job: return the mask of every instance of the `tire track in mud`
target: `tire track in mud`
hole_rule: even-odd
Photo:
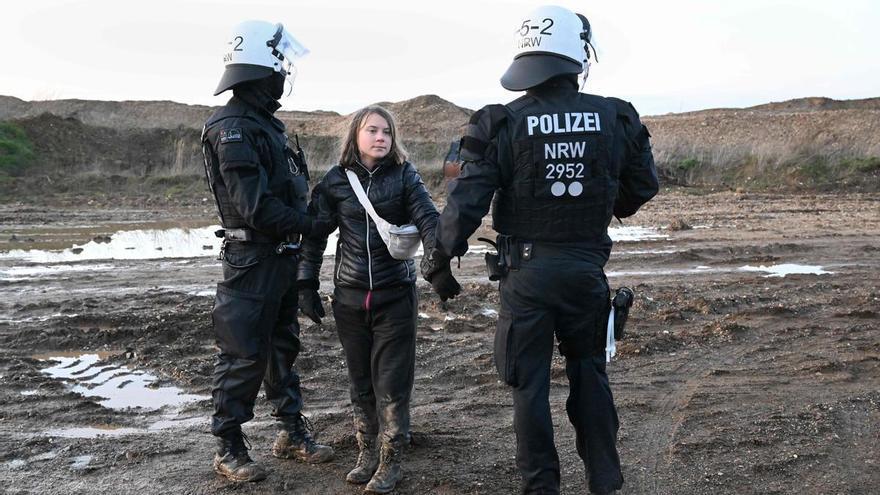
[[[876,402],[880,394],[875,394],[872,400],[875,406],[872,414],[867,414],[861,409],[844,410],[841,406],[835,416],[841,423],[839,429],[842,433],[840,441],[833,443],[830,452],[832,459],[836,459],[836,467],[842,471],[841,476],[848,481],[855,487],[867,487],[880,485],[880,457],[878,457],[877,440],[880,440],[880,408]]]
[[[680,358],[673,368],[662,372],[655,369],[656,375],[665,377],[662,383],[671,385],[654,391],[654,396],[649,399],[650,412],[637,430],[630,433],[631,438],[643,439],[643,442],[630,446],[630,450],[635,456],[631,459],[621,459],[626,471],[626,465],[643,467],[636,478],[631,475],[625,480],[624,493],[679,494],[678,476],[674,472],[674,451],[681,426],[690,416],[691,401],[704,387],[714,387],[713,393],[720,396],[727,387],[717,388],[718,384],[706,382],[717,370],[728,368],[753,351],[752,342],[742,340],[735,346],[724,344],[714,347],[704,347],[687,351],[688,358]],[[646,385],[634,390],[626,390],[627,395],[650,393],[657,381],[648,381]]]
[[[627,488],[637,493],[666,493],[664,487],[668,485],[671,478],[669,474],[674,436],[684,417],[680,412],[686,408],[699,385],[695,379],[677,380],[681,375],[692,375],[694,371],[698,370],[699,366],[682,364],[671,370],[670,377],[665,383],[676,383],[670,391],[665,391],[657,398],[652,400],[652,412],[634,437],[646,439],[644,444],[631,447],[637,453],[635,458],[631,461],[624,459],[624,464],[639,465],[643,470],[635,481],[631,476],[626,479]]]

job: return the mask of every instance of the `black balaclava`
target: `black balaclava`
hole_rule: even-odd
[[[284,93],[285,82],[286,78],[281,72],[274,72],[272,75],[264,79],[269,95],[277,101],[281,99]]]
[[[264,108],[272,114],[281,106],[278,102],[283,95],[286,77],[280,72],[275,72],[269,76],[256,80],[243,82],[233,87],[233,91],[235,95],[260,107]]]

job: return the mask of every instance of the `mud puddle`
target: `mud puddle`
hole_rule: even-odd
[[[802,274],[815,275],[833,274],[834,272],[824,270],[822,266],[805,265],[790,263],[767,266],[761,265],[756,267],[748,265],[742,267],[738,270],[748,272],[762,272],[767,274],[763,277],[784,277],[788,275]]]
[[[90,260],[141,260],[163,258],[185,258],[206,256],[219,251],[221,242],[213,233],[220,227],[214,226],[197,228],[175,228],[163,230],[147,229],[117,231],[111,235],[98,236],[84,244],[75,244],[71,247],[59,251],[36,249],[25,250],[16,248],[0,254],[0,258],[31,263],[55,263]]]
[[[702,265],[686,268],[643,270],[619,271],[606,271],[606,277],[646,276],[667,276],[671,275],[680,276],[729,273],[764,273],[763,277],[776,277],[783,278],[789,275],[830,275],[836,272],[825,270],[823,266],[813,265],[806,265],[791,263],[785,263],[768,266],[762,265],[757,267],[748,265],[739,267],[714,267]]]
[[[97,403],[104,407],[120,410],[138,408],[147,411],[153,411],[168,407],[178,407],[208,397],[189,394],[174,386],[157,386],[159,378],[145,371],[112,364],[104,364],[101,354],[83,354],[75,356],[58,355],[49,357],[44,361],[56,363],[39,371],[66,383],[72,391],[88,398],[98,398]]]
[[[52,437],[75,438],[95,438],[101,436],[118,436],[149,433],[175,428],[184,428],[207,423],[207,416],[187,416],[182,413],[184,406],[210,397],[187,393],[175,386],[161,385],[158,377],[148,372],[105,362],[106,358],[117,353],[109,351],[83,354],[73,352],[36,355],[31,357],[52,365],[39,371],[63,383],[67,389],[85,398],[92,399],[102,407],[114,410],[139,413],[146,425],[142,427],[125,427],[109,424],[104,425],[61,428],[47,430],[42,434]],[[36,395],[38,391],[24,390],[21,395]]]

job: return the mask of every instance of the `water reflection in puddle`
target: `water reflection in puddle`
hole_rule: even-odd
[[[73,470],[82,470],[86,468],[93,459],[93,455],[80,455],[82,456],[77,456],[73,458],[70,467]]]
[[[492,308],[485,307],[480,309],[478,313],[479,315],[491,318],[498,318],[498,311]]]
[[[208,289],[198,289],[186,291],[187,294],[199,297],[214,297],[216,294],[216,287],[212,287]]]
[[[124,259],[188,258],[215,255],[220,249],[221,240],[214,235],[219,226],[188,229],[176,228],[161,230],[139,230],[119,231],[111,236],[97,238],[87,243],[59,251],[33,250],[13,250],[0,254],[0,259],[12,259],[38,263],[55,263],[87,260]]]
[[[54,356],[48,359],[58,363],[42,370],[43,373],[70,383],[72,391],[87,397],[99,398],[98,404],[111,409],[123,410],[130,408],[140,408],[148,411],[160,409],[167,406],[178,406],[207,398],[207,397],[185,393],[177,387],[156,387],[155,382],[159,379],[152,374],[122,366],[99,364],[101,357],[97,354],[85,354],[76,357]]]
[[[619,227],[608,227],[608,233],[613,242],[625,241],[630,242],[666,239],[670,236],[665,234],[661,234],[655,229],[647,227],[633,226],[621,226]]]
[[[0,268],[0,281],[15,282],[13,281],[29,280],[33,278],[49,276],[55,276],[73,272],[92,272],[112,270],[116,266],[107,264],[73,265],[65,265],[33,266],[16,266],[4,268]]]
[[[735,270],[732,268],[713,268],[706,266],[699,266],[691,268],[672,269],[650,270],[613,271],[606,271],[606,277],[634,276],[657,275],[683,275],[694,274],[711,273],[730,272]]]
[[[73,318],[79,315],[75,313],[61,314],[63,313],[53,313],[53,314],[37,316],[32,316],[21,318],[13,318],[0,315],[0,323],[22,323],[45,322],[57,318]]]
[[[631,255],[642,255],[665,254],[671,254],[676,253],[681,251],[681,249],[675,248],[669,248],[665,249],[657,249],[637,250],[633,250],[615,251],[614,256]]]
[[[784,277],[787,275],[801,274],[816,275],[833,274],[834,272],[824,270],[822,266],[816,266],[786,263],[784,264],[765,266],[763,265],[756,267],[748,265],[742,267],[738,270],[749,272],[763,272],[768,273],[763,277]]]
[[[143,411],[155,411],[165,408],[166,413],[153,420],[145,427],[125,427],[113,425],[97,425],[47,430],[44,434],[48,436],[70,438],[95,438],[101,436],[119,436],[149,433],[174,428],[184,428],[208,423],[208,418],[204,416],[181,416],[179,412],[183,405],[209,397],[184,393],[180,388],[168,386],[156,387],[157,377],[146,372],[112,364],[102,364],[101,360],[113,354],[109,351],[99,353],[84,354],[60,353],[31,356],[37,359],[56,363],[40,371],[68,384],[72,391],[85,397],[96,398],[99,405],[116,410],[128,410],[134,408]]]
[[[835,273],[824,270],[822,266],[791,264],[787,263],[776,265],[755,267],[748,265],[739,268],[727,267],[720,267],[698,266],[691,268],[633,271],[610,271],[606,272],[606,276],[610,277],[633,276],[670,275],[692,275],[712,273],[753,272],[764,272],[768,274],[763,277],[785,277],[786,275],[801,274],[822,275]]]
[[[177,429],[210,424],[207,416],[189,417],[181,417],[175,414],[168,414],[144,428],[126,427],[111,425],[104,425],[85,427],[62,428],[47,430],[44,434],[48,436],[66,438],[82,438],[115,437],[139,434],[148,434],[170,429]]]
[[[14,459],[5,463],[9,469],[18,469],[26,466],[31,463],[43,462],[52,460],[58,457],[58,451],[54,450],[37,454],[26,459]]]

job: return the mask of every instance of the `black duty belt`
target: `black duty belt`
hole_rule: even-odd
[[[284,238],[280,238],[266,235],[251,229],[243,228],[227,228],[215,231],[215,235],[219,238],[223,238],[227,241],[234,242],[264,243],[273,244],[299,244],[301,239],[300,234],[291,234]]]
[[[570,243],[562,242],[550,242],[546,241],[540,242],[518,239],[512,236],[500,234],[497,237],[496,247],[500,257],[499,264],[510,270],[516,270],[520,268],[522,262],[526,262],[531,260],[536,257],[571,257],[571,248],[581,246],[574,242]]]

